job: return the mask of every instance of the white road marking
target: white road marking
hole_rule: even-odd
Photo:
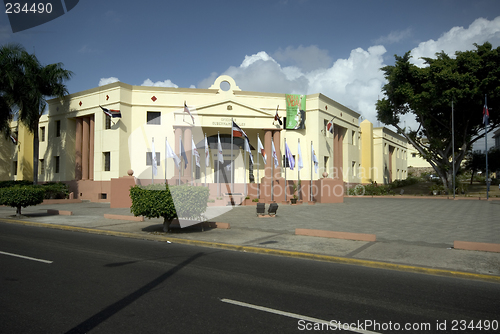
[[[29,260],[36,261],[44,263],[49,264],[53,263],[53,261],[51,261],[40,259],[29,257],[21,255],[10,253],[0,251],[0,254],[2,254],[15,257],[21,258]]]
[[[328,325],[332,325],[331,321],[327,321],[298,314],[287,312],[265,307],[228,299],[221,299],[222,302],[228,303],[236,305],[250,308],[279,315],[285,316],[301,320],[305,320],[310,322],[324,324]],[[378,334],[380,333],[349,327],[348,331],[359,333],[369,333]],[[343,324],[347,329],[348,324],[337,323],[338,330],[342,330]]]

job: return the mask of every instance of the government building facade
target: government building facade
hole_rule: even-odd
[[[69,95],[62,100],[56,99],[49,100],[48,113],[41,117],[39,128],[39,159],[38,168],[39,182],[67,182],[75,198],[107,202],[113,197],[112,180],[124,177],[133,172],[135,183],[144,185],[152,183],[189,184],[210,187],[210,196],[217,199],[230,194],[260,198],[266,201],[278,201],[290,199],[295,193],[303,201],[337,199],[344,195],[345,186],[375,182],[382,184],[407,177],[407,143],[405,138],[386,128],[375,128],[367,119],[360,123],[360,114],[321,94],[304,95],[306,109],[296,116],[302,119],[301,127],[287,130],[287,99],[285,94],[242,91],[230,76],[219,76],[209,89],[175,88],[134,86],[118,82]],[[32,179],[33,159],[33,136],[20,124],[13,122],[12,129],[18,140],[17,145],[1,137],[0,164],[0,180]],[[247,135],[251,158],[245,143],[245,137],[232,136],[232,121]],[[294,169],[289,168],[293,161],[285,159],[287,146],[295,163]],[[321,193],[322,184],[328,181],[331,187],[329,192]],[[259,145],[261,141],[267,157],[265,164]],[[273,156],[273,146],[278,160],[276,165]],[[182,160],[179,165],[174,158],[172,153]],[[298,191],[294,191],[293,184],[297,185]],[[205,141],[209,148],[207,157]],[[302,154],[299,160],[299,146]]]

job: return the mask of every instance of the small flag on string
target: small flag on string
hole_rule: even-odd
[[[184,108],[184,112],[188,113],[192,120],[194,126],[195,122],[194,118],[186,104],[186,103],[185,101]]]
[[[201,167],[200,164],[200,155],[197,149],[193,138],[192,141],[192,152],[195,157],[196,157],[195,162],[196,160],[196,166]]]
[[[220,139],[220,137],[218,134],[218,153],[217,158],[218,156],[218,162],[222,164],[223,162],[224,164],[224,161],[222,147]]]
[[[277,169],[279,166],[279,162],[275,148],[274,143],[273,141],[272,144],[272,153],[274,161],[274,164]]]
[[[100,107],[107,116],[114,118],[121,118],[122,116],[120,110],[116,110],[104,108],[105,107],[100,106]]]
[[[167,158],[173,158],[175,163],[178,169],[179,168],[180,168],[181,159],[176,155],[169,144],[167,140],[166,139],[167,153]]]
[[[288,161],[288,163],[290,170],[293,170],[295,166],[295,160],[287,143],[285,143],[285,151],[286,157]]]
[[[258,138],[258,149],[260,152],[263,158],[264,164],[268,163],[267,162],[267,156],[263,146],[259,137]]]
[[[281,127],[283,123],[282,122],[281,118],[278,114],[279,105],[278,104],[276,111],[274,119],[274,121],[278,121],[280,125]]]

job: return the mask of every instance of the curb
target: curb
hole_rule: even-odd
[[[174,243],[183,244],[245,252],[282,256],[352,265],[356,265],[373,268],[392,270],[416,273],[439,276],[479,280],[500,284],[500,276],[480,274],[450,270],[421,267],[377,261],[365,260],[333,256],[310,253],[246,246],[186,239],[157,235],[122,232],[95,229],[53,224],[41,223],[9,219],[0,219],[0,221],[5,223],[49,228],[63,230],[105,235],[125,237],[144,240],[165,241]]]

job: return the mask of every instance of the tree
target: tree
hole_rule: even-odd
[[[493,49],[491,44],[487,42],[482,45],[475,44],[476,50],[455,53],[455,59],[442,52],[436,54],[436,59],[424,58],[425,66],[420,68],[410,63],[411,53],[407,52],[403,57],[395,56],[396,60],[395,65],[382,68],[388,83],[382,88],[386,96],[376,102],[377,119],[386,124],[394,126],[418,151],[423,158],[429,162],[441,179],[446,189],[452,186],[453,167],[457,170],[473,143],[485,136],[485,129],[482,120],[482,112],[487,94],[489,111],[497,111],[500,98],[500,47]],[[416,130],[402,128],[399,124],[401,115],[413,114],[419,126]],[[500,125],[500,113],[490,112],[488,133]],[[452,102],[454,111],[455,147],[455,160],[452,159]]]
[[[38,129],[39,125],[39,120],[45,110],[47,98],[54,97],[63,98],[68,92],[66,87],[64,81],[70,79],[73,73],[64,69],[62,63],[49,64],[45,66],[41,65],[36,56],[26,52],[22,46],[15,44],[11,44],[0,48],[0,68],[1,72],[6,74],[4,79],[0,79],[0,95],[4,97],[3,102],[0,100],[1,115],[0,124],[4,128],[13,115],[18,111],[18,120],[24,123],[30,132],[34,134],[33,145],[33,183],[37,185],[38,179],[39,139]]]
[[[0,190],[0,205],[5,205],[17,208],[16,209],[16,216],[21,216],[21,207],[33,206],[42,203],[44,199],[45,194],[45,190],[42,186],[36,185],[23,185],[17,185],[12,187],[2,188]]]

